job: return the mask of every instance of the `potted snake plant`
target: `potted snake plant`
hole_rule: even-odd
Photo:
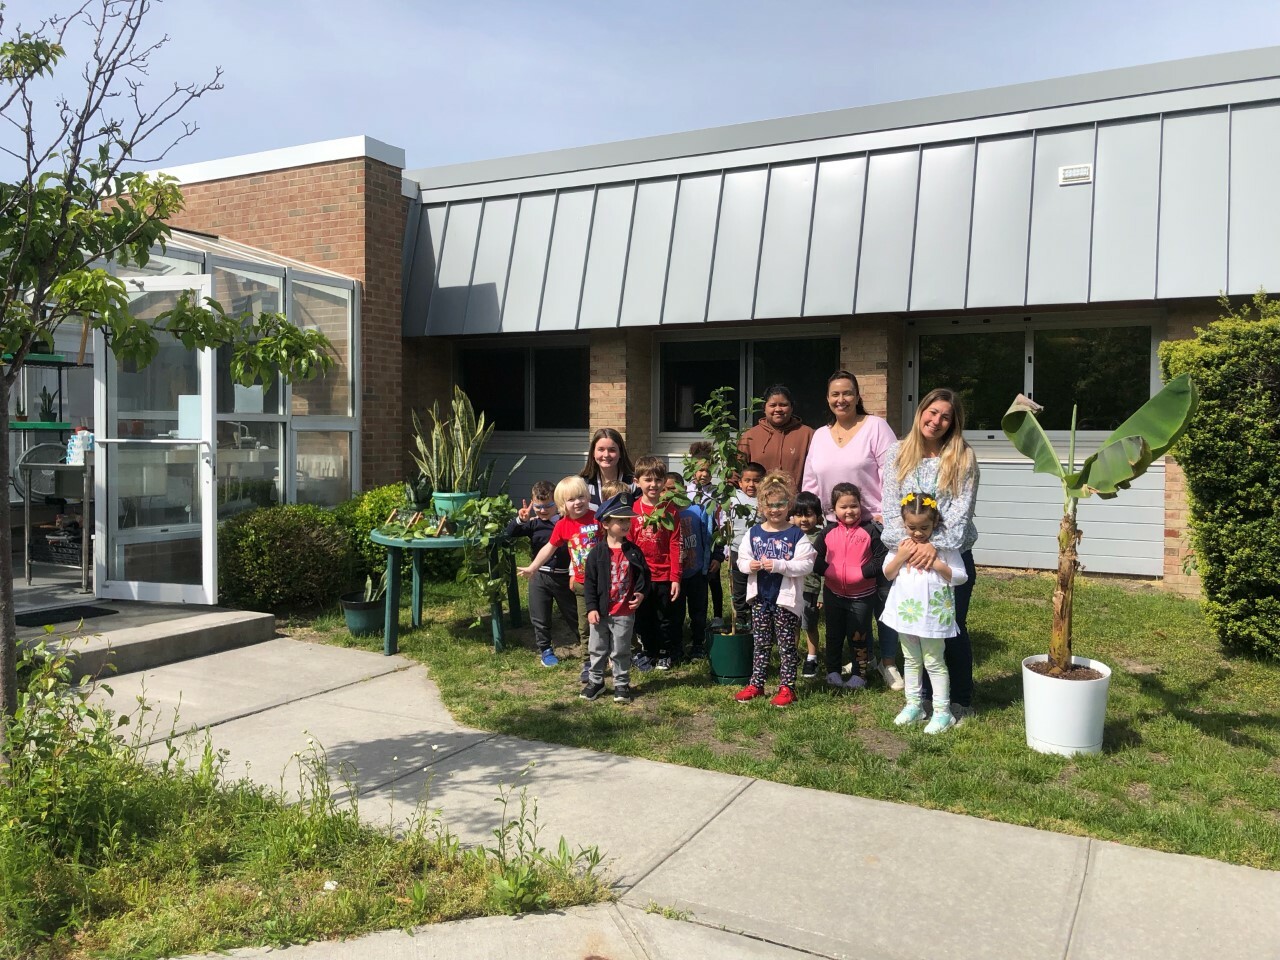
[[[487,422],[483,412],[477,417],[468,395],[455,385],[448,417],[442,417],[438,401],[433,403],[430,411],[431,427],[425,432],[416,411],[413,415],[415,452],[413,458],[419,470],[419,483],[432,489],[432,501],[436,514],[449,517],[466,501],[476,498],[487,486],[490,467],[483,465],[481,459],[483,448],[495,429],[495,425]]]
[[[1063,514],[1059,527],[1057,576],[1052,605],[1052,624],[1048,653],[1025,658],[1022,665],[1027,745],[1040,752],[1068,755],[1101,752],[1110,669],[1100,661],[1073,655],[1072,620],[1075,576],[1080,567],[1077,551],[1082,535],[1076,521],[1078,502],[1093,495],[1110,500],[1144,474],[1151,464],[1170,449],[1187,428],[1198,404],[1198,392],[1189,377],[1183,375],[1171,381],[1105,439],[1099,449],[1076,468],[1076,412],[1073,408],[1067,460],[1062,461],[1035,416],[1044,408],[1020,394],[1000,421],[1003,431],[1019,452],[1033,461],[1033,472],[1047,473],[1059,479],[1063,495]]]

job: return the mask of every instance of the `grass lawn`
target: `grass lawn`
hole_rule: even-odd
[[[877,685],[856,693],[831,693],[814,681],[801,681],[798,703],[781,711],[760,700],[744,705],[732,701],[733,688],[714,686],[703,663],[632,676],[637,696],[629,707],[578,699],[581,650],[574,646],[557,670],[538,664],[529,627],[508,631],[509,650],[493,654],[487,625],[472,628],[452,583],[429,586],[425,628],[401,632],[400,653],[428,664],[449,708],[461,723],[508,734],[919,806],[1265,868],[1280,869],[1280,665],[1225,658],[1208,633],[1198,605],[1149,586],[1080,578],[1076,596],[1076,653],[1098,658],[1114,667],[1103,754],[1072,759],[1036,754],[1025,746],[1019,661],[1047,649],[1052,583],[1047,575],[979,571],[969,622],[976,656],[976,716],[942,737],[893,727],[903,696]],[[297,635],[380,650],[382,637],[353,639],[336,615],[297,627]]]

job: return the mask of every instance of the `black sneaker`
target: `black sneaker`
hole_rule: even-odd
[[[802,668],[802,677],[810,679],[815,678],[818,674],[818,662],[816,658],[806,658]]]
[[[695,645],[690,648],[689,657],[690,660],[700,660],[705,659],[706,654],[702,645]]]
[[[629,686],[624,685],[622,686],[615,686],[613,694],[613,699],[615,703],[624,704],[628,704],[632,702],[632,694]]]
[[[671,657],[667,656],[659,656],[656,666],[658,670],[666,671],[672,669],[673,665],[673,661]]]
[[[593,701],[600,697],[605,691],[605,686],[603,682],[590,683],[584,687],[580,694],[580,698],[590,701]]]

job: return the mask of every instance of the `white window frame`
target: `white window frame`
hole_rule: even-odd
[[[1025,332],[1024,355],[1028,361],[1024,364],[1023,392],[1034,400],[1034,335],[1038,330],[1131,327],[1150,327],[1149,396],[1159,391],[1161,383],[1157,346],[1165,339],[1167,314],[1163,309],[1146,308],[1134,310],[1113,310],[1076,313],[1025,314],[927,318],[907,321],[904,349],[903,394],[904,425],[909,425],[918,405],[919,393],[919,337],[980,332]],[[1002,432],[987,430],[965,430],[965,438],[974,448],[979,458],[984,460],[1017,459]],[[1077,432],[1077,456],[1087,455],[1108,436],[1108,431],[1086,431]],[[1048,430],[1047,435],[1060,451],[1065,451],[1069,433],[1065,430]]]

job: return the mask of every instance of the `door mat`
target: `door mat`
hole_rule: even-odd
[[[78,605],[37,612],[18,614],[15,618],[18,627],[35,627],[87,620],[117,614],[117,610],[99,606]]]

